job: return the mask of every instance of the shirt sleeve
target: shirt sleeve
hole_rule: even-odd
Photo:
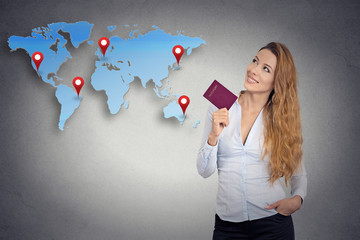
[[[292,197],[299,195],[303,201],[307,194],[307,176],[306,169],[305,169],[303,161],[300,169],[292,176],[291,181],[291,191]]]
[[[198,172],[202,177],[206,178],[212,175],[217,167],[217,159],[218,143],[214,146],[209,145],[208,142],[208,137],[210,133],[212,126],[212,114],[217,110],[215,106],[210,105],[207,114],[205,121],[204,132],[201,144],[201,146],[198,153],[197,160],[197,168]]]

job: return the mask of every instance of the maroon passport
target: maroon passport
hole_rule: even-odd
[[[216,80],[213,81],[213,82],[204,94],[203,96],[207,99],[218,108],[220,109],[225,107],[229,110],[234,103],[237,99],[238,97],[226,88]]]

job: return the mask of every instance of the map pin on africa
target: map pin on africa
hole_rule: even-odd
[[[188,96],[184,95],[182,96],[178,99],[178,102],[182,109],[184,116],[185,114],[186,108],[187,108],[190,102],[190,100]]]
[[[181,58],[184,52],[184,50],[182,46],[181,45],[178,45],[174,46],[172,51],[177,61],[178,65],[179,65],[180,58]]]
[[[79,77],[75,77],[73,80],[73,85],[75,88],[77,92],[78,96],[79,96],[80,91],[84,84],[84,82],[83,78]]]
[[[103,37],[99,39],[98,43],[103,53],[104,58],[105,57],[105,53],[107,49],[110,44],[110,42],[108,38],[104,37]]]
[[[41,63],[43,60],[43,55],[42,53],[37,51],[38,52],[34,52],[32,56],[32,60],[33,60],[37,68],[37,72],[39,69],[39,67]]]

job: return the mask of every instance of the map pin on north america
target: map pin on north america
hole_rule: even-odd
[[[110,44],[110,42],[108,38],[104,37],[103,37],[99,39],[98,44],[100,47],[103,53],[104,58],[105,57],[105,53],[107,49]]]
[[[184,52],[184,50],[182,46],[181,45],[177,45],[175,46],[174,46],[172,51],[177,61],[178,66],[179,64],[179,62]]]
[[[37,72],[39,69],[39,67],[44,58],[42,53],[38,51],[36,52],[34,52],[32,56],[32,60],[33,60],[37,68]]]
[[[84,82],[83,78],[79,77],[75,77],[73,80],[73,85],[75,88],[77,92],[79,98],[79,95],[80,91],[84,84]]]
[[[183,94],[180,98],[179,96],[178,102],[182,109],[184,116],[185,114],[185,112],[190,102],[190,100],[188,96],[184,95]]]

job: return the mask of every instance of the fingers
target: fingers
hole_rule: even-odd
[[[288,216],[295,212],[297,210],[296,207],[293,206],[292,203],[291,199],[285,198],[286,199],[279,200],[279,201],[269,205],[265,207],[266,209],[271,210],[269,209],[274,209],[279,213],[283,215]]]
[[[218,110],[213,113],[224,113],[228,114],[228,110],[226,108],[222,108]]]
[[[226,127],[229,125],[229,122],[228,118],[224,117],[215,117],[213,121],[214,123],[214,124],[218,125],[222,125]]]
[[[271,205],[269,205],[264,208],[268,209],[270,209],[268,210],[275,208]]]
[[[210,133],[210,135],[217,137],[220,135],[224,128],[225,126],[226,128],[229,124],[229,113],[227,109],[226,108],[222,108],[213,113],[212,120],[212,129]]]
[[[280,205],[280,201],[277,202],[272,204],[271,204],[265,207],[267,209],[273,209],[279,206]]]
[[[229,124],[229,113],[227,109],[225,108],[223,108],[213,113],[213,122],[217,124],[223,124],[226,128]]]

